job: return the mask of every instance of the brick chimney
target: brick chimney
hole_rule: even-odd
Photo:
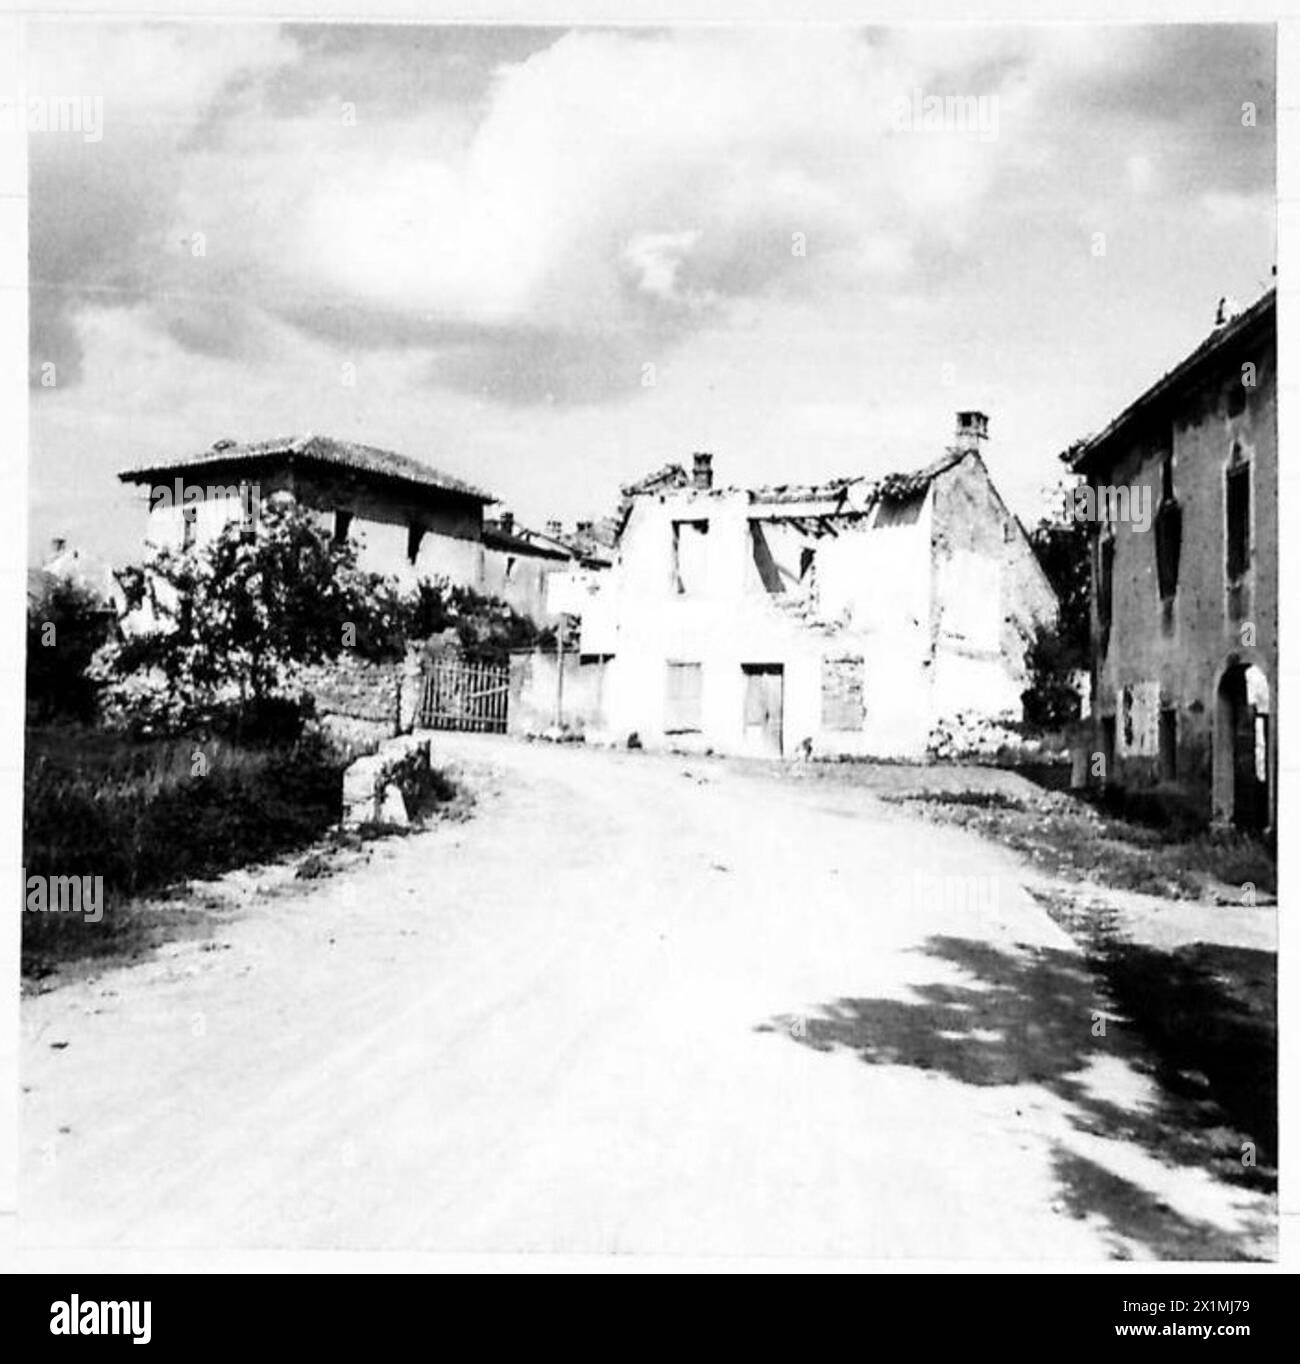
[[[696,452],[693,457],[693,485],[696,490],[709,490],[713,487],[712,453]]]
[[[506,534],[512,534],[514,529],[514,521],[513,512],[508,510],[500,512],[499,519],[499,527],[502,532]]]
[[[956,415],[956,429],[954,443],[954,448],[964,453],[979,452],[988,440],[988,417],[984,412],[973,411],[959,411]]]
[[[592,530],[593,524],[591,521],[577,521],[575,527],[576,533],[581,536],[590,534]]]
[[[549,520],[546,524],[547,534],[553,538],[559,538],[563,531],[561,520]]]

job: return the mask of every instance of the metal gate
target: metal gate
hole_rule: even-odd
[[[509,690],[509,664],[470,662],[459,659],[442,659],[431,663],[423,674],[418,723],[422,728],[489,733],[506,733]]]

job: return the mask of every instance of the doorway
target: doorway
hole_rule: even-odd
[[[784,667],[779,664],[744,664],[742,670],[745,680],[744,721],[744,745],[746,752],[761,756],[780,757],[783,753],[783,715]]]
[[[1237,663],[1227,669],[1219,685],[1215,753],[1217,805],[1237,828],[1251,832],[1264,832],[1270,825],[1270,694],[1265,674],[1257,666]]]

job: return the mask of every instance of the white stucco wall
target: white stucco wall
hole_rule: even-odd
[[[349,526],[349,538],[359,546],[358,563],[363,570],[394,577],[404,586],[411,587],[421,578],[433,579],[443,577],[453,582],[481,589],[484,582],[484,550],[480,540],[426,531],[421,539],[415,565],[409,561],[409,532],[406,524],[355,514]],[[227,523],[243,518],[243,501],[237,497],[206,498],[195,504],[194,543],[205,544],[216,538]],[[160,505],[150,512],[145,539],[160,547],[180,548],[184,542],[184,508],[171,505]],[[320,512],[324,524],[333,529],[334,512]]]
[[[793,538],[784,526],[767,539],[778,568],[794,566],[794,592],[768,594],[755,567],[749,523],[753,509],[744,495],[684,492],[664,499],[645,498],[633,510],[620,545],[620,560],[601,589],[615,608],[617,626],[606,690],[608,726],[612,734],[638,733],[643,743],[744,752],[745,664],[780,664],[784,670],[784,752],[791,756],[809,739],[815,752],[896,755],[920,752],[928,732],[924,701],[930,580],[928,569],[929,519],[925,507],[911,524],[873,530],[842,527],[840,537]],[[863,657],[865,716],[858,730],[827,730],[822,723],[823,661],[848,655]],[[700,734],[664,734],[667,662],[698,662],[703,666]],[[672,521],[698,518],[709,520],[699,589],[680,596],[672,586]],[[797,608],[798,545],[812,545],[821,603],[814,625]]]

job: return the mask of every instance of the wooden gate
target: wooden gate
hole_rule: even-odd
[[[422,689],[418,723],[423,728],[489,733],[506,733],[509,690],[509,664],[468,662],[460,659],[440,659],[430,664],[422,677]]]

